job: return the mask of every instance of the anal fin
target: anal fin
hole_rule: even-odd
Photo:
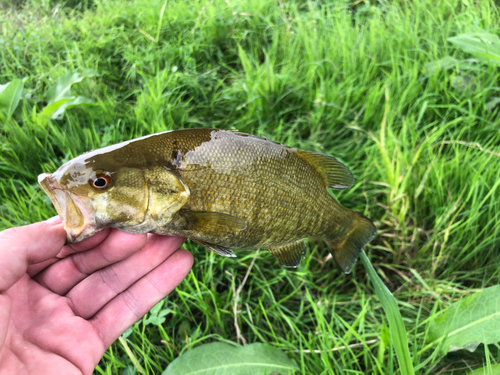
[[[268,249],[278,260],[283,267],[296,267],[300,264],[301,258],[305,256],[307,247],[303,239],[301,239],[296,241],[282,245],[272,247]]]
[[[219,245],[211,244],[205,242],[200,240],[190,239],[194,242],[217,254],[226,257],[236,257],[236,256],[232,250],[228,248]]]

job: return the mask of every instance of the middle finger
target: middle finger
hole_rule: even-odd
[[[147,234],[132,234],[121,231],[117,229],[113,229],[105,240],[90,250],[78,252],[63,259],[50,266],[35,277],[38,282],[53,292],[63,296],[72,288],[84,279],[89,275],[97,270],[127,258],[140,249],[146,243]]]
[[[99,271],[94,273],[69,291],[66,296],[71,302],[71,306],[76,314],[86,319],[90,318],[112,299],[129,287],[146,274],[161,264],[181,246],[186,238],[155,235],[150,235],[144,247],[143,247],[129,258],[109,266]]]

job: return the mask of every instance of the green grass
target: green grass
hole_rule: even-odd
[[[331,154],[349,166],[358,180],[352,189],[334,193],[345,206],[361,211],[377,224],[378,235],[365,250],[379,275],[396,297],[406,325],[412,356],[419,373],[458,373],[500,361],[500,345],[481,346],[473,353],[461,351],[444,355],[424,344],[430,318],[467,293],[499,283],[500,234],[500,127],[496,109],[486,105],[500,95],[498,66],[477,63],[466,69],[453,68],[426,74],[426,65],[449,55],[461,60],[473,57],[456,49],[446,38],[479,30],[497,34],[500,14],[493,0],[403,1],[314,1],[232,0],[168,1],[162,15],[163,1],[150,0],[69,2],[63,5],[50,1],[30,1],[20,6],[14,1],[0,6],[0,84],[25,76],[29,95],[11,121],[0,127],[0,229],[42,220],[56,213],[36,185],[37,174],[53,171],[65,161],[85,151],[162,130],[195,127],[235,128],[299,148]],[[254,258],[258,257],[238,298],[237,321],[247,342],[264,342],[288,352],[300,365],[302,374],[357,373],[391,374],[400,372],[386,330],[388,322],[360,261],[347,277],[337,270],[322,241],[309,240],[308,256],[296,271],[281,268],[268,252],[239,251],[238,258],[221,258],[187,242],[185,246],[195,254],[193,270],[163,306],[174,311],[161,326],[139,322],[127,338],[112,345],[94,373],[98,374],[131,373],[136,360],[147,374],[160,373],[174,358],[197,345],[213,341],[236,341],[233,310],[236,292]],[[74,85],[73,92],[93,99],[97,106],[68,109],[63,120],[42,125],[34,121],[34,108],[43,108],[46,90],[64,73],[92,69],[100,74]]]

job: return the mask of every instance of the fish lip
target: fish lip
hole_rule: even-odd
[[[62,221],[64,222],[63,217],[64,216],[61,208],[60,201],[56,197],[55,189],[57,188],[63,190],[59,184],[53,177],[51,174],[43,173],[38,176],[38,183],[42,189],[50,199],[58,214]]]
[[[40,186],[50,199],[64,225],[64,228],[67,234],[67,243],[74,243],[79,242],[101,231],[103,228],[98,229],[92,204],[90,198],[74,194],[62,188],[58,181],[53,175],[44,173],[38,176],[38,182]]]

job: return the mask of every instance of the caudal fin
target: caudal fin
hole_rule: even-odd
[[[352,227],[348,229],[343,237],[326,241],[330,251],[340,269],[346,274],[351,272],[351,269],[355,263],[364,245],[372,240],[376,233],[376,229],[373,223],[367,218],[361,214],[355,211],[350,211],[354,214],[354,219],[352,223]]]

